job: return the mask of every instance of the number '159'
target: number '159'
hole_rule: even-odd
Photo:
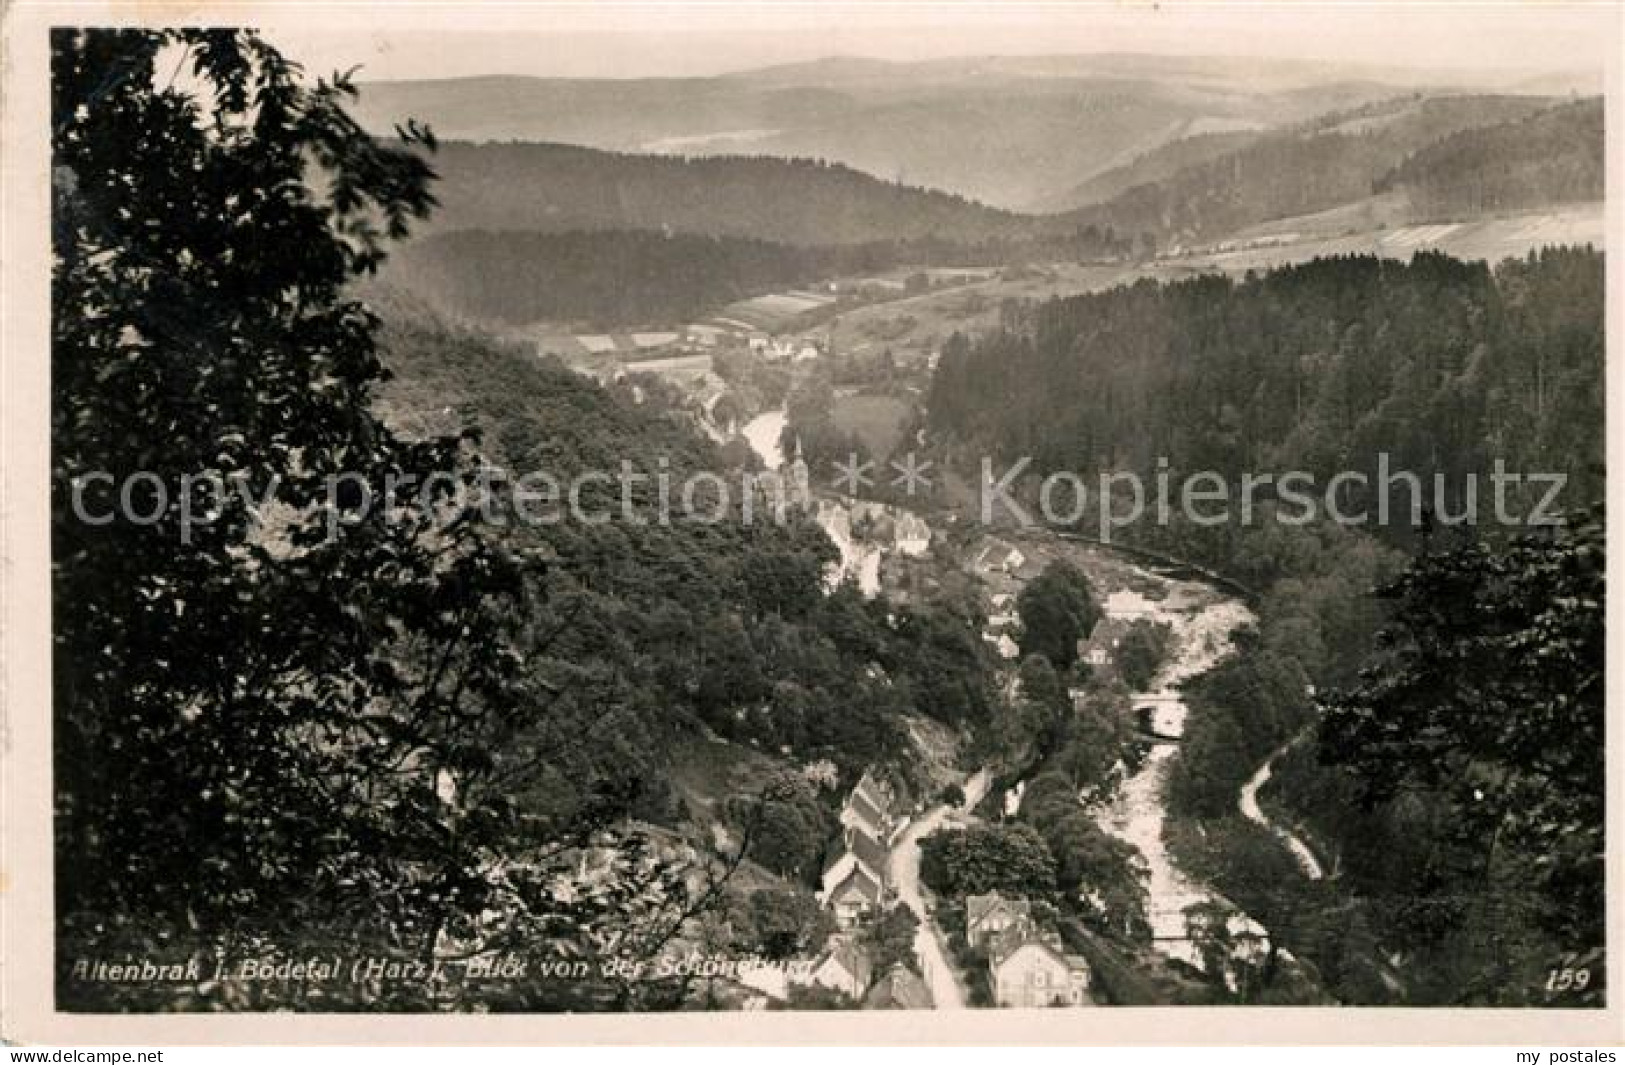
[[[1582,990],[1587,987],[1590,977],[1590,972],[1588,968],[1555,968],[1550,970],[1545,989],[1552,992],[1559,992],[1571,990]]]

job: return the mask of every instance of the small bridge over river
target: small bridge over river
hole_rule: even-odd
[[[1186,710],[1182,694],[1176,691],[1166,689],[1161,691],[1136,693],[1129,698],[1134,711],[1136,726],[1143,737],[1156,741],[1176,742],[1183,738]]]

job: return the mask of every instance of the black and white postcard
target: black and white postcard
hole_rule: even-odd
[[[1617,5],[210,5],[20,4],[7,11],[3,594],[7,1039],[282,1039],[334,1018],[320,1038],[376,1039],[423,1013],[456,1018],[443,1040],[647,1038],[662,1030],[723,1041],[1305,1039],[1612,1042],[1621,1036],[1610,904],[1605,624],[1608,280],[1610,90],[1620,87]]]

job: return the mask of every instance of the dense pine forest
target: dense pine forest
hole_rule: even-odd
[[[1162,458],[1173,475],[1213,469],[1234,487],[1248,471],[1304,471],[1324,486],[1341,470],[1366,474],[1366,483],[1347,482],[1340,500],[1346,513],[1377,512],[1381,474],[1409,471],[1420,477],[1426,499],[1400,486],[1378,536],[1405,544],[1420,520],[1413,503],[1435,511],[1434,475],[1446,479],[1442,502],[1454,515],[1466,501],[1468,473],[1486,481],[1500,458],[1511,472],[1568,474],[1565,500],[1577,506],[1601,495],[1604,258],[1590,249],[1551,249],[1493,267],[1420,252],[1409,263],[1366,257],[1326,259],[1237,280],[1214,276],[1169,284],[1148,281],[1102,293],[1052,301],[1018,312],[1004,331],[978,341],[949,344],[933,382],[928,411],[931,431],[978,454],[1033,456],[1042,470],[1134,471],[1151,481]],[[1513,496],[1526,508],[1540,497],[1525,484]]]
[[[387,268],[390,278],[451,311],[482,321],[522,326],[537,321],[586,321],[609,327],[644,323],[675,324],[768,289],[807,285],[826,275],[834,257],[815,250],[746,239],[640,231],[546,233],[470,230],[431,235],[406,246]]]
[[[786,287],[814,286],[834,276],[864,275],[907,264],[976,266],[1026,260],[1124,258],[1135,251],[1135,243],[1107,229],[1085,226],[1036,238],[957,243],[935,238],[843,244],[792,245],[747,238],[649,230],[606,230],[554,232],[463,230],[433,234],[406,245],[385,268],[390,279],[458,314],[489,323],[523,325],[541,320],[591,323],[604,329],[642,324],[669,325],[705,315],[734,300]]]
[[[816,160],[742,156],[686,157],[617,153],[551,143],[473,144],[451,141],[440,145],[434,156],[443,202],[430,231],[470,229],[558,232],[589,229],[662,231],[736,237],[801,245],[833,245],[932,237],[959,242],[974,242],[1008,234],[1022,224],[1022,217],[942,192],[885,181],[849,167]]]

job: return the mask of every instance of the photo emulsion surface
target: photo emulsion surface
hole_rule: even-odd
[[[1191,11],[1076,7],[1007,25],[913,7],[826,24],[729,26],[725,11],[569,34],[538,13],[529,28],[415,33],[301,22],[186,29],[58,25],[50,31],[50,485],[55,1006],[63,1012],[582,1013],[1253,1006],[1605,1007],[1604,70],[1545,23],[1487,10],[1322,12],[1343,30],[1249,8],[1194,34]],[[1405,45],[1374,45],[1379,20]]]

